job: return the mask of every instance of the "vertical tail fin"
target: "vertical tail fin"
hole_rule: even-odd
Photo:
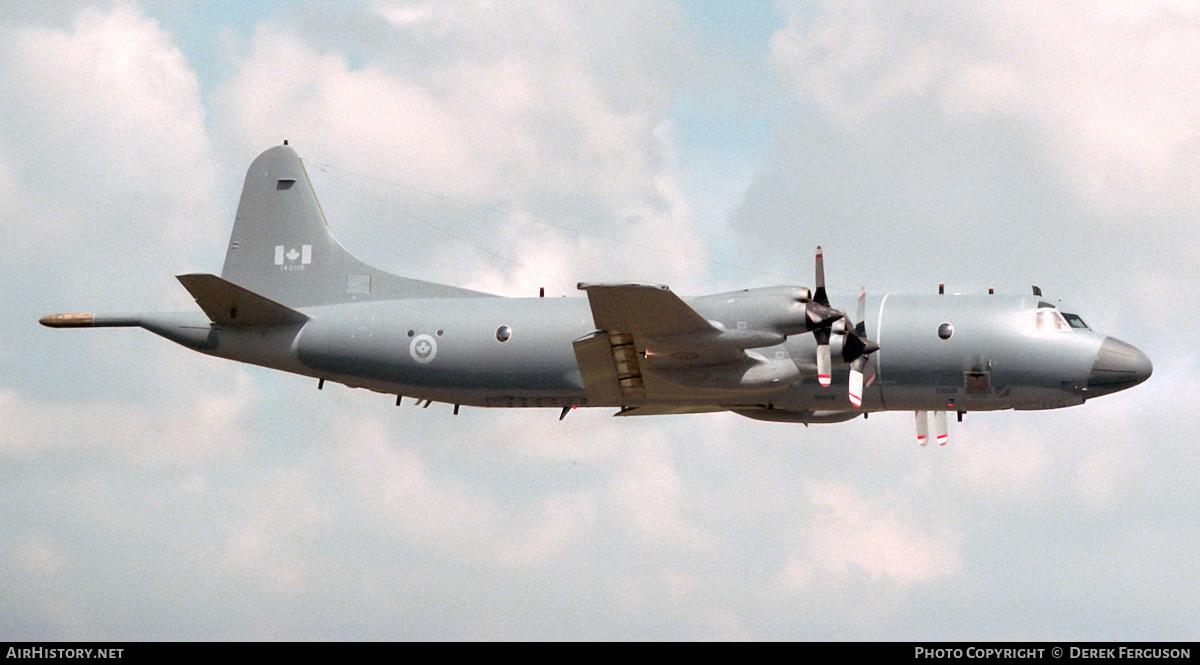
[[[293,149],[284,145],[269,149],[255,159],[247,173],[221,277],[244,288],[291,307],[301,307],[371,300],[481,296],[485,294],[449,286],[400,277],[366,265],[351,254],[330,234],[326,221],[301,160]]]

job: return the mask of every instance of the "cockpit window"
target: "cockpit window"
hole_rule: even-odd
[[[1036,315],[1036,330],[1039,332],[1050,332],[1071,330],[1071,325],[1067,321],[1057,310],[1042,308],[1037,310]]]
[[[1067,313],[1064,312],[1062,315],[1071,327],[1077,329],[1088,329],[1088,327],[1084,321],[1077,314]]]

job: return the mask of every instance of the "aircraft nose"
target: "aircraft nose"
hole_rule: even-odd
[[[1152,373],[1152,364],[1148,357],[1132,345],[1112,337],[1106,337],[1099,350],[1089,376],[1088,385],[1088,394],[1092,397],[1116,392],[1144,382]]]

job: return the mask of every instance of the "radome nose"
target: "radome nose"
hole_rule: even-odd
[[[1089,396],[1109,394],[1142,383],[1152,374],[1152,364],[1148,357],[1135,347],[1113,337],[1106,337],[1099,350],[1089,376],[1088,385]]]

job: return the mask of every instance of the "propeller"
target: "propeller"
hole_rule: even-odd
[[[816,357],[818,380],[821,386],[828,387],[832,384],[830,341],[831,334],[835,332],[844,336],[842,359],[851,365],[848,394],[854,408],[861,408],[864,383],[864,373],[870,354],[880,349],[879,345],[867,338],[865,327],[865,289],[860,293],[855,323],[847,325],[844,313],[834,310],[830,306],[825,285],[824,265],[822,248],[818,245],[815,258],[815,288],[810,305],[815,304],[832,313],[823,320],[818,327],[814,326],[813,332],[817,345]]]
[[[866,293],[864,287],[859,295],[856,316],[856,323],[853,329],[847,331],[843,351],[843,359],[850,363],[849,386],[848,395],[850,401],[855,408],[861,408],[864,383],[864,370],[869,360],[869,356],[880,348],[878,344],[867,338],[865,328],[865,303]],[[875,375],[872,370],[872,382]]]

